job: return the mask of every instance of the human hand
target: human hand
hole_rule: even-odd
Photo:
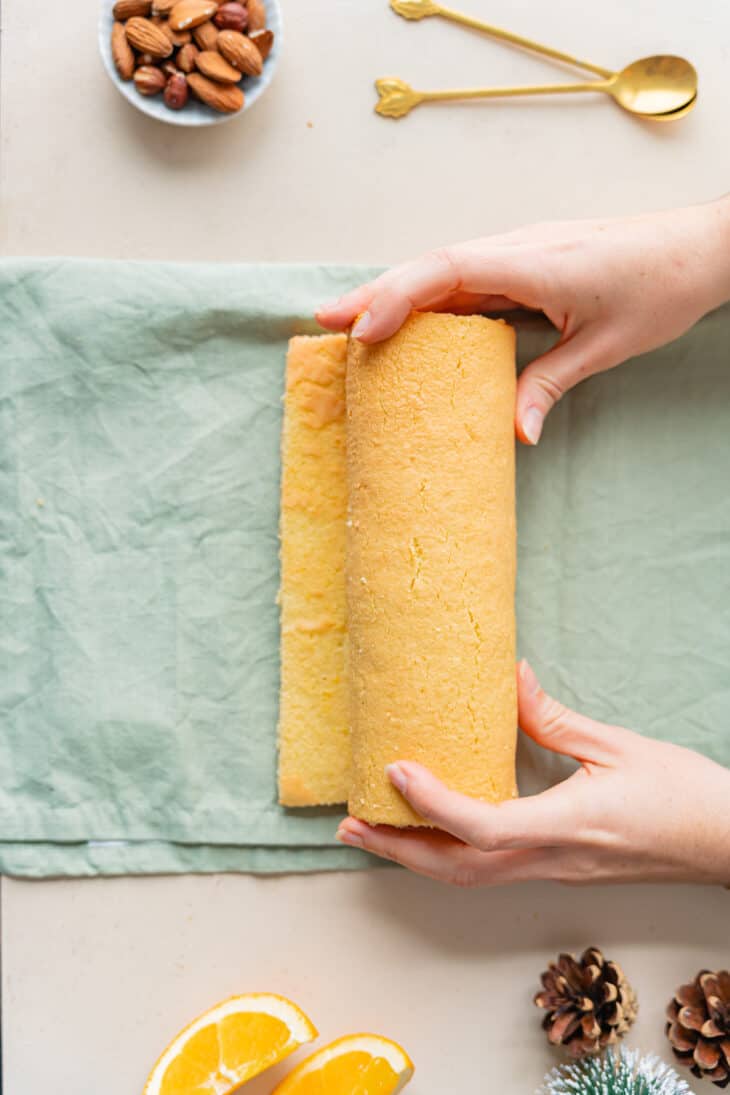
[[[542,310],[561,335],[555,347],[523,369],[518,386],[515,428],[521,440],[536,445],[546,415],[558,399],[579,381],[676,338],[692,326],[703,314],[730,298],[730,197],[707,205],[622,219],[538,224],[507,233],[438,249],[395,268],[319,310],[317,320],[329,330],[345,330],[357,319],[352,335],[368,344],[393,335],[412,310],[436,310],[466,313],[498,311],[519,307]]]
[[[420,764],[401,760],[388,768],[391,781],[422,817],[436,826],[436,830],[373,827],[352,818],[344,820],[337,838],[438,880],[462,886],[490,885],[541,879],[572,883],[608,883],[638,881],[687,881],[730,884],[730,771],[695,752],[580,716],[544,694],[527,662],[520,663],[518,672],[519,719],[522,730],[543,747],[579,760],[581,767],[566,780],[540,795],[490,805],[449,790]]]

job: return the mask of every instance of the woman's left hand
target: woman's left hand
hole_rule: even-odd
[[[575,758],[581,767],[568,779],[540,795],[490,805],[449,790],[425,768],[406,759],[388,767],[390,779],[416,811],[436,829],[399,829],[383,826],[373,827],[350,817],[342,823],[337,838],[435,879],[464,887],[541,879],[572,883],[608,883],[638,881],[687,881],[730,884],[730,771],[699,754],[578,715],[544,694],[526,661],[518,669],[519,719],[523,731],[544,748]]]

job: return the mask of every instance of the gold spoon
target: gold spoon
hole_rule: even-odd
[[[657,55],[640,60],[617,73],[448,8],[432,0],[390,0],[391,7],[396,13],[409,20],[418,20],[432,16],[438,16],[484,32],[496,38],[541,54],[552,59],[590,71],[604,78],[591,85],[562,85],[549,87],[506,89],[502,93],[496,89],[485,89],[487,94],[479,97],[493,97],[499,94],[531,94],[560,93],[567,91],[600,90],[611,94],[624,109],[644,116],[668,119],[678,117],[692,109],[697,93],[697,73],[691,63],[682,58],[669,55]],[[450,93],[449,98],[460,97]]]
[[[553,59],[585,69],[605,78],[614,75],[611,71],[591,63],[577,59],[565,53],[445,7],[433,0],[390,0],[390,6],[395,13],[409,20],[419,20],[426,17],[437,16],[486,33],[493,37],[544,55]]]
[[[686,105],[674,111],[668,112],[667,114],[651,115],[645,117],[650,121],[655,120],[662,121],[671,120],[682,117],[691,112],[695,107],[697,99],[697,94]]]
[[[667,55],[639,60],[602,80],[565,84],[421,91],[396,78],[385,78],[377,80],[375,85],[380,97],[375,109],[380,115],[396,118],[403,117],[422,102],[585,92],[606,92],[624,109],[631,113],[656,120],[672,120],[691,110],[697,98],[697,74],[692,65],[684,59]]]

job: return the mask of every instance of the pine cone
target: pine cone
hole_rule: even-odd
[[[692,983],[680,986],[667,1008],[668,1021],[666,1031],[676,1057],[696,1076],[709,1078],[720,1088],[730,1085],[730,971],[711,972],[703,969]]]
[[[534,998],[535,1005],[547,1010],[542,1024],[552,1045],[564,1045],[572,1057],[579,1058],[598,1052],[606,1046],[615,1044],[627,1031],[635,1019],[638,1008],[635,994],[617,964],[605,960],[600,950],[589,947],[578,960],[570,954],[561,954],[541,977],[543,988]]]

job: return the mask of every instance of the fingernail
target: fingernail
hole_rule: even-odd
[[[359,338],[367,332],[371,325],[372,319],[370,314],[367,310],[358,318],[352,329],[352,336],[355,338]]]
[[[408,781],[405,773],[398,764],[391,764],[386,767],[386,773],[391,782],[400,793],[404,795],[407,791]]]
[[[336,839],[342,843],[357,847],[363,847],[363,839],[357,834],[341,828],[336,832]]]
[[[531,695],[537,694],[540,687],[536,675],[527,661],[523,659],[520,664],[519,671],[520,678],[528,689]]]
[[[522,426],[524,435],[532,445],[536,445],[540,438],[543,426],[543,416],[537,407],[531,405],[526,411],[523,418]]]
[[[336,298],[327,302],[321,306],[318,310],[318,314],[326,312],[335,310],[339,304],[341,298]]]

